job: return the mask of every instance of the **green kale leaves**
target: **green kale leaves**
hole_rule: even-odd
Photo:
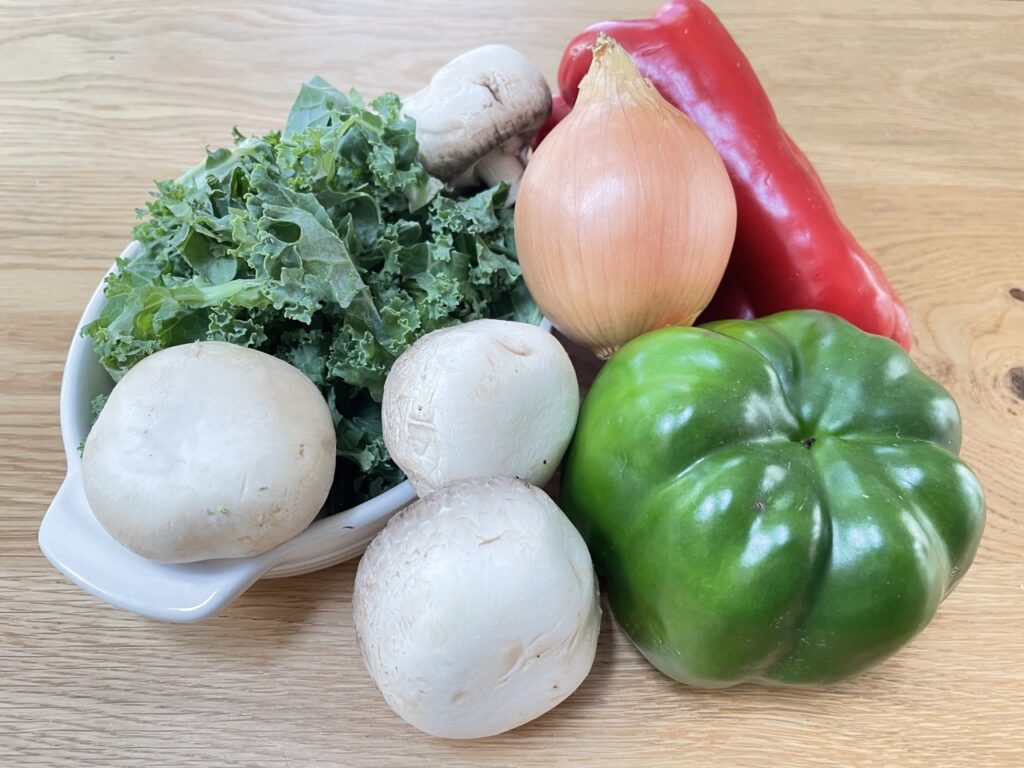
[[[326,513],[336,512],[376,495],[403,479],[383,446],[379,405],[386,376],[395,358],[420,336],[436,329],[485,316],[539,323],[540,314],[526,291],[515,256],[511,211],[502,207],[508,190],[501,185],[464,198],[451,195],[420,165],[413,121],[401,115],[399,97],[386,93],[366,106],[357,93],[343,94],[318,77],[303,85],[282,132],[247,138],[235,131],[235,147],[208,152],[205,160],[176,179],[160,181],[132,234],[141,245],[136,257],[118,262],[105,287],[107,303],[99,318],[84,329],[105,368],[116,381],[143,357],[166,347],[198,340],[221,340],[259,349],[289,361],[320,387],[331,409],[338,436],[338,468]]]

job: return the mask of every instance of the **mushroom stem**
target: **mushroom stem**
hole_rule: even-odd
[[[510,189],[505,203],[505,207],[510,207],[514,204],[520,181],[524,172],[524,166],[518,156],[506,154],[501,147],[484,156],[476,165],[476,172],[479,178],[488,186],[492,186],[501,182],[508,182]]]

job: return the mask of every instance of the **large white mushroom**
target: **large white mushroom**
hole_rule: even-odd
[[[541,487],[552,477],[571,439],[579,411],[579,390],[574,368],[565,350],[551,334],[530,324],[483,319],[436,331],[422,337],[397,359],[385,383],[382,404],[383,437],[388,451],[421,496],[455,481],[474,477],[515,476]]]
[[[427,87],[407,98],[403,104],[403,111],[415,120],[421,160],[428,172],[457,188],[483,183],[490,185],[503,181],[510,183],[509,205],[513,202],[524,167],[524,156],[532,138],[547,118],[551,108],[551,92],[543,74],[525,55],[507,45],[486,45],[458,56],[435,73]]]
[[[354,621],[359,645],[369,672],[390,707],[410,724],[430,734],[450,738],[479,738],[504,732],[536,718],[568,697],[587,676],[594,660],[601,616],[597,583],[589,553],[579,533],[543,491],[512,478],[490,478],[458,482],[420,500],[395,516],[369,546],[358,567],[353,596]]]
[[[117,384],[84,443],[83,478],[86,497],[95,516],[114,539],[140,555],[165,562],[187,562],[212,558],[252,556],[266,551],[298,534],[313,520],[328,495],[335,469],[335,431],[327,404],[317,388],[298,369],[268,354],[222,342],[200,342],[164,349],[139,362]]]

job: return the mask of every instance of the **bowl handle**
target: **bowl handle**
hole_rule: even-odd
[[[42,521],[39,531],[39,545],[43,553],[61,573],[87,591],[113,605],[142,615],[167,621],[192,622],[213,616],[251,585],[274,564],[269,557],[259,557],[236,560],[213,560],[187,564],[163,564],[139,556],[114,541],[96,519],[88,505],[80,477],[76,471],[69,471]],[[96,552],[104,552],[102,560],[95,557]]]

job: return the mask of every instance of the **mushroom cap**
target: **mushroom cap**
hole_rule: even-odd
[[[494,44],[474,49],[455,58],[435,73],[428,86],[405,100],[402,111],[415,120],[421,160],[429,173],[451,183],[496,148],[504,147],[507,154],[516,155],[522,150],[547,118],[551,107],[550,89],[542,72],[524,55],[510,46]]]
[[[507,731],[540,716],[570,695],[588,675],[595,656],[601,613],[597,583],[589,553],[578,531],[543,491],[513,478],[489,478],[459,482],[419,500],[394,517],[370,545],[358,566],[353,595],[354,624],[366,666],[389,706],[407,722],[432,735],[450,738],[479,738]]]
[[[421,496],[457,480],[476,477],[515,476],[542,487],[553,475],[571,439],[579,411],[579,389],[573,365],[564,349],[550,333],[527,323],[483,319],[435,331],[420,338],[396,360],[386,380],[382,400],[383,438],[390,454]]]
[[[327,497],[334,476],[336,436],[328,406],[316,386],[293,366],[268,354],[224,342],[199,342],[164,349],[138,362],[115,387],[86,440],[83,456],[83,476],[86,498],[97,519],[116,541],[142,556],[165,562],[187,562],[212,558],[255,556],[297,535],[313,520]]]

